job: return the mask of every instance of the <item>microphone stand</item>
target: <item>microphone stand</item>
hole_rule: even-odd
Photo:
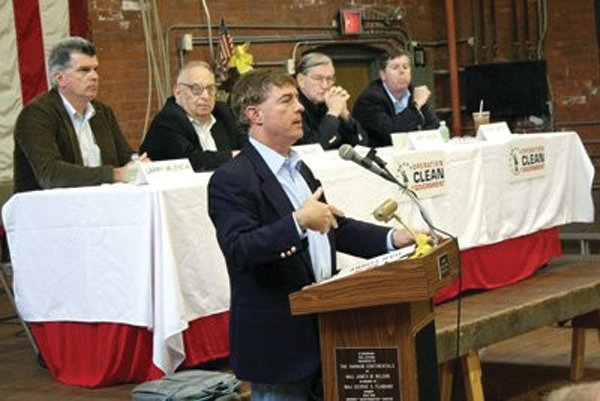
[[[375,147],[371,149],[366,156],[373,161],[386,173],[388,181],[395,183],[406,196],[417,206],[422,217],[429,229],[434,248],[438,243],[438,239],[436,232],[440,232],[455,240],[458,245],[458,239],[454,236],[442,230],[436,228],[433,224],[427,212],[422,205],[416,193],[406,186],[399,182],[393,174],[387,169],[386,162],[377,156]],[[456,325],[457,333],[460,333],[462,312],[462,270],[459,257],[458,276],[458,297],[456,319]],[[460,352],[460,336],[456,336],[456,353],[457,359]]]
[[[387,175],[387,180],[397,185],[403,194],[407,196],[417,207],[422,218],[428,227],[432,240],[434,246],[437,246],[438,242],[438,238],[437,234],[438,230],[433,224],[427,211],[425,210],[416,193],[405,185],[399,182],[393,174],[389,170],[387,167],[387,163],[376,155],[376,149],[372,147],[366,156],[378,165]]]

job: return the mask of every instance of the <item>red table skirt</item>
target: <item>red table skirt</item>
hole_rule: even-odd
[[[122,324],[108,323],[49,322],[29,324],[50,373],[54,380],[67,384],[96,388],[127,382],[142,382],[159,378],[165,374],[152,363],[152,333],[144,328]],[[217,314],[191,321],[187,330],[183,334],[186,358],[182,364],[185,368],[228,356],[228,312]]]
[[[100,387],[128,382],[141,382],[161,377],[164,373],[152,364],[152,334],[147,329],[122,324],[98,323],[50,322],[30,324],[43,357],[53,378],[63,383],[88,387]],[[495,244],[474,248],[461,252],[462,276],[462,291],[470,289],[487,289],[505,286],[528,277],[553,258],[561,256],[561,248],[557,229],[553,228]],[[187,367],[228,356],[228,312],[194,320],[184,334],[186,358],[183,365]],[[435,295],[434,301],[438,303],[456,296],[459,291],[459,284],[455,281]]]
[[[457,280],[439,291],[434,298],[434,303],[439,303],[449,299],[459,294],[459,287],[461,292],[471,289],[491,289],[506,286],[524,279],[532,275],[535,271],[555,258],[562,256],[562,250],[559,238],[558,228],[551,228],[527,235],[484,246],[473,248],[460,252],[460,256],[462,272],[462,284]]]

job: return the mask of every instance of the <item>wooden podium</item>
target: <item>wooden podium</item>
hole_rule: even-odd
[[[459,262],[458,248],[455,240],[445,239],[432,252],[420,258],[396,261],[311,286],[290,295],[291,312],[295,315],[318,312],[325,401],[366,400],[411,401],[439,400],[435,328],[431,296],[457,276]]]

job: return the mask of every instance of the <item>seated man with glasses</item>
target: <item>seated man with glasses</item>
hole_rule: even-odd
[[[358,145],[356,144],[366,145],[368,141],[367,134],[357,121],[352,118],[348,110],[347,103],[349,96],[348,92],[339,86],[335,86],[335,72],[332,59],[324,54],[315,52],[305,54],[299,61],[296,68],[296,80],[299,90],[299,99],[304,107],[303,118],[304,135],[296,144],[302,144],[319,143],[325,149],[337,148],[343,144]]]
[[[174,96],[169,97],[161,111],[156,115],[139,150],[147,153],[152,160],[162,160],[182,158],[188,158],[194,170],[198,172],[213,170],[225,162],[232,158],[233,151],[240,149],[243,139],[243,134],[233,118],[227,104],[215,100],[216,90],[214,72],[208,63],[197,61],[186,63],[180,71],[173,89]]]

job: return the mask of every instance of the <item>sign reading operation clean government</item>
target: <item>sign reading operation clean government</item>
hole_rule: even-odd
[[[401,183],[411,189],[422,199],[442,195],[446,193],[446,176],[445,157],[443,151],[431,151],[427,152],[407,152],[395,156],[391,171]]]
[[[509,171],[509,181],[513,182],[525,180],[534,178],[544,176],[546,171],[547,156],[545,142],[543,138],[520,136],[513,136],[513,139],[507,143],[507,164]]]

